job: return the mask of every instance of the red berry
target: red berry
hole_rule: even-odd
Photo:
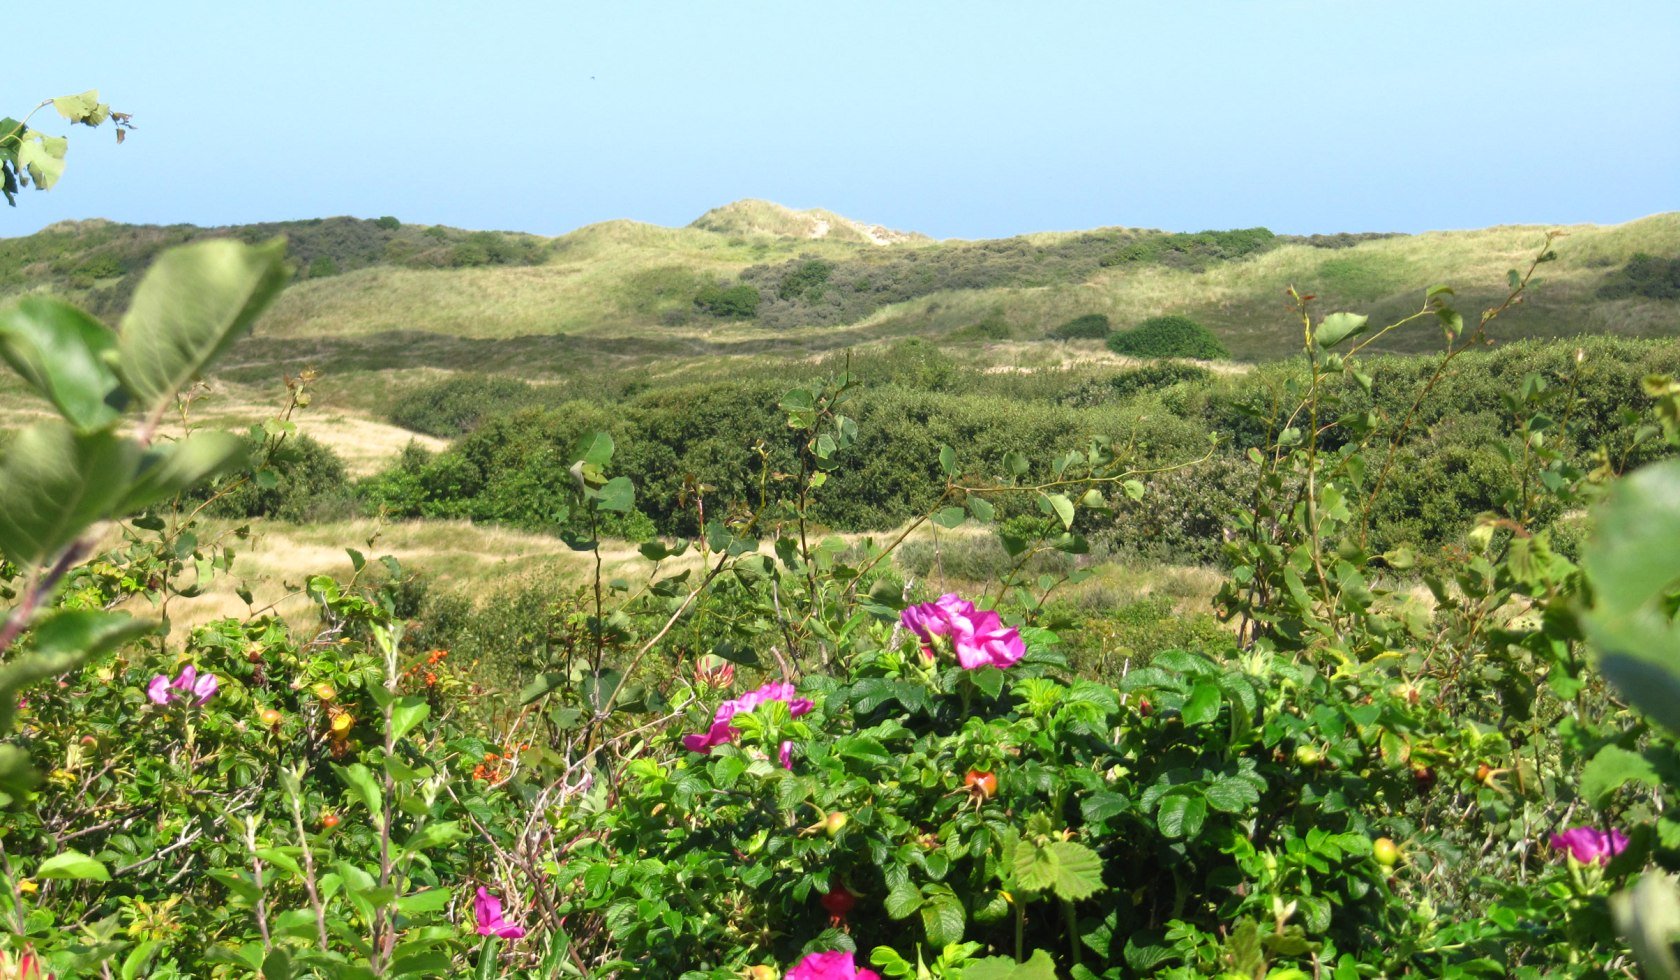
[[[820,903],[825,910],[834,916],[844,916],[855,907],[856,897],[840,885],[835,885],[830,891],[820,897]]]

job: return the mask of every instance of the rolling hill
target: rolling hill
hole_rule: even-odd
[[[33,235],[0,240],[0,295],[43,289],[67,294],[113,320],[152,257],[169,245],[217,234],[256,240],[284,234],[291,244],[298,278],[223,370],[226,381],[263,384],[283,370],[319,367],[330,403],[378,414],[385,398],[411,381],[459,369],[515,375],[541,384],[601,375],[709,373],[737,359],[808,357],[909,336],[928,337],[960,360],[1020,368],[1110,358],[1098,341],[1046,341],[1049,330],[1081,315],[1104,314],[1119,328],[1162,314],[1188,315],[1209,327],[1239,361],[1261,361],[1293,353],[1299,337],[1282,299],[1290,284],[1318,296],[1322,309],[1350,308],[1381,319],[1415,311],[1427,285],[1452,283],[1465,311],[1491,304],[1503,295],[1505,270],[1525,263],[1543,241],[1545,227],[1517,226],[1408,235],[1277,236],[1264,229],[1186,234],[1120,227],[984,241],[934,240],[817,211],[796,211],[759,200],[713,209],[683,229],[612,220],[553,238],[341,217],[223,228],[132,226],[96,221],[58,224]],[[1636,255],[1680,256],[1680,212],[1617,225],[1567,227],[1527,304],[1496,327],[1499,339],[1600,334],[1640,337],[1680,335],[1680,301],[1632,293],[1610,300],[1600,295]],[[1400,352],[1434,349],[1439,337],[1422,329],[1390,335],[1385,348]],[[754,293],[752,317],[730,305]]]

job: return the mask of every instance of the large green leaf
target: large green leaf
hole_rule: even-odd
[[[244,463],[247,451],[245,441],[229,432],[207,431],[192,434],[183,439],[153,447],[140,460],[138,470],[116,514],[127,514],[172,497],[210,477]]]
[[[83,431],[104,428],[119,416],[121,391],[107,354],[116,347],[116,334],[105,325],[70,304],[52,297],[30,296],[8,307],[0,316],[0,356],[73,424]]]
[[[1630,702],[1673,731],[1680,732],[1680,627],[1671,611],[1672,596],[1680,583],[1680,508],[1680,460],[1671,460],[1644,468],[1614,484],[1606,501],[1596,512],[1596,534],[1583,553],[1583,563],[1593,588],[1594,604],[1583,619],[1588,636],[1601,653],[1601,670]]]
[[[1614,793],[1629,782],[1635,782],[1650,786],[1660,785],[1660,778],[1651,762],[1639,754],[1613,744],[1603,747],[1583,769],[1580,778],[1580,791],[1592,807],[1603,809]]]
[[[278,239],[256,247],[227,239],[214,239],[184,246],[162,253],[139,286],[122,322],[119,340],[119,371],[126,388],[151,410],[169,399],[246,331],[287,280],[283,241]]]
[[[1336,312],[1325,317],[1314,332],[1313,339],[1320,347],[1329,348],[1348,338],[1363,332],[1367,328],[1369,320],[1367,316],[1343,312]]]
[[[49,421],[25,428],[10,442],[0,463],[0,486],[5,488],[5,505],[0,508],[0,551],[20,565],[34,565],[56,553],[89,525],[111,514],[123,497],[141,456],[139,445],[108,432],[78,433],[62,421]]]

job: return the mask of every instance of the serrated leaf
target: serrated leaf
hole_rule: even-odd
[[[1007,957],[988,957],[971,961],[962,969],[963,980],[1056,980],[1055,964],[1049,954],[1040,949],[1035,951],[1027,961],[1019,963]]]
[[[1101,860],[1097,853],[1084,845],[1069,841],[1053,841],[1043,846],[1023,840],[1015,849],[1013,869],[1017,884],[1024,890],[1039,892],[1049,891],[1066,900],[1078,900],[1103,889]]]
[[[1193,838],[1199,834],[1207,814],[1207,802],[1200,796],[1194,796],[1181,793],[1175,793],[1162,798],[1157,813],[1157,827],[1168,838]]]

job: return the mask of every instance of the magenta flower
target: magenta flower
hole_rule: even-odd
[[[934,637],[948,637],[961,667],[965,669],[975,669],[986,666],[1006,668],[1019,661],[1025,655],[1025,646],[1017,628],[1004,627],[997,612],[978,610],[973,603],[947,593],[934,602],[906,608],[901,614],[901,622],[922,640],[924,654],[933,657]]]
[[[829,952],[808,954],[786,974],[784,980],[880,980],[879,975],[871,970],[857,968],[854,963],[854,953],[846,951]]]
[[[1551,836],[1550,843],[1554,849],[1567,851],[1576,861],[1583,865],[1608,864],[1612,857],[1626,848],[1629,839],[1621,832],[1613,829],[1607,832],[1586,826],[1579,826]]]
[[[147,688],[147,695],[150,700],[162,706],[177,698],[191,698],[194,705],[203,705],[218,691],[219,683],[215,675],[207,673],[199,676],[195,667],[189,664],[183,667],[178,676],[172,681],[162,674],[154,676]]]
[[[508,939],[519,939],[526,935],[526,930],[522,927],[504,920],[502,902],[481,885],[477,890],[474,906],[477,934],[484,936],[492,936]]]
[[[785,740],[780,744],[779,757],[782,768],[789,770],[793,770],[792,759],[793,742],[790,740]]]
[[[811,700],[795,697],[796,690],[793,684],[785,682],[768,682],[759,688],[734,699],[723,702],[717,709],[712,724],[706,733],[686,735],[682,742],[689,750],[707,755],[712,747],[729,742],[740,732],[728,723],[738,713],[750,712],[762,704],[772,701],[787,702],[791,717],[798,717],[810,711],[814,705]]]

